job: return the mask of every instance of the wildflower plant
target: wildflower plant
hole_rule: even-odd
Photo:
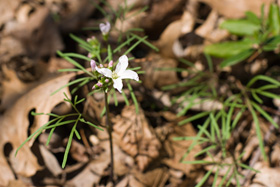
[[[159,69],[163,71],[187,72],[188,76],[181,82],[163,87],[163,90],[167,90],[180,89],[180,93],[173,96],[172,102],[175,108],[177,108],[178,116],[182,116],[190,113],[195,105],[201,105],[209,101],[214,107],[204,110],[200,109],[200,111],[185,119],[180,121],[178,125],[185,125],[191,122],[197,127],[198,131],[196,136],[192,137],[177,137],[173,139],[176,141],[190,141],[192,142],[188,149],[181,159],[181,162],[185,164],[197,164],[207,166],[211,166],[204,176],[196,186],[197,187],[203,186],[212,174],[214,178],[213,187],[220,186],[218,187],[227,186],[234,184],[237,186],[243,186],[245,181],[242,170],[246,170],[252,172],[259,172],[253,168],[253,165],[246,165],[242,159],[245,152],[241,150],[238,155],[235,151],[232,142],[233,135],[237,133],[241,125],[243,119],[251,116],[253,120],[252,124],[259,142],[259,150],[264,160],[267,160],[267,155],[265,149],[264,136],[261,130],[260,121],[266,120],[272,126],[277,129],[279,126],[273,119],[270,112],[264,109],[265,100],[270,99],[280,99],[280,96],[272,92],[280,87],[280,82],[270,77],[263,75],[258,75],[254,77],[245,85],[239,82],[231,82],[227,80],[218,80],[216,73],[210,57],[206,54],[206,58],[209,66],[207,71],[196,70],[194,64],[182,58],[181,61],[188,68]],[[191,161],[186,159],[192,150],[197,147],[202,149],[194,155],[196,160]],[[220,92],[216,85],[227,85],[229,89]],[[223,176],[221,182],[216,179],[221,175]]]
[[[111,157],[110,155],[111,163],[110,178],[112,183],[114,184],[114,158],[112,132],[113,130],[109,114],[109,101],[112,95],[114,95],[115,105],[117,106],[118,102],[115,96],[116,95],[115,88],[124,98],[126,105],[129,105],[127,96],[122,92],[124,79],[136,108],[136,113],[138,110],[138,103],[129,80],[139,81],[140,83],[138,74],[144,73],[142,71],[138,71],[141,67],[137,67],[130,69],[128,68],[130,59],[127,56],[135,47],[141,43],[143,43],[155,50],[159,50],[146,40],[147,36],[141,37],[131,32],[122,33],[122,35],[126,34],[126,37],[117,38],[119,45],[114,49],[112,49],[109,41],[111,29],[114,29],[114,22],[109,22],[110,18],[105,14],[108,21],[99,24],[99,29],[102,35],[102,40],[99,40],[97,36],[93,36],[85,40],[70,33],[70,37],[78,43],[80,47],[81,47],[87,51],[86,55],[74,53],[63,53],[59,51],[56,53],[76,67],[72,69],[61,69],[60,72],[75,72],[82,76],[70,82],[51,94],[55,94],[65,87],[74,86],[70,94],[74,94],[82,87],[93,83],[92,90],[88,95],[92,95],[98,92],[104,92],[104,97],[105,105],[102,116],[106,113],[106,126],[109,136]],[[51,129],[47,143],[48,144],[53,133],[56,127],[66,125],[73,125],[64,154],[62,168],[66,166],[68,154],[70,149],[73,138],[75,135],[79,140],[81,137],[77,130],[77,126],[81,123],[87,124],[99,130],[103,130],[100,124],[96,125],[91,121],[87,120],[83,115],[83,113],[78,110],[77,105],[83,102],[85,98],[79,100],[76,95],[73,102],[64,92],[66,102],[70,103],[76,113],[59,116],[59,115],[52,113],[42,114],[44,113],[31,113],[34,115],[47,115],[53,119],[46,123],[27,138],[16,151],[16,155],[23,145],[33,138],[34,140],[47,129]],[[86,61],[90,65],[90,69],[86,68],[76,61],[75,58]],[[106,11],[99,6],[98,6],[99,9],[102,13]],[[127,8],[120,8],[120,11],[127,11]],[[114,62],[114,57],[119,57],[117,61]],[[119,51],[124,51],[126,49],[121,55]],[[117,15],[116,19],[121,19]],[[71,118],[76,117],[76,120]]]

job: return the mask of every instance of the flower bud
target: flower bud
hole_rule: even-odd
[[[92,59],[90,63],[91,65],[92,71],[95,71],[96,69],[96,62],[93,60]]]
[[[113,61],[111,60],[108,65],[110,69],[112,66],[113,68]]]
[[[111,28],[111,26],[109,22],[107,20],[106,24],[102,23],[100,23],[99,27],[103,35],[107,35],[109,32]]]
[[[100,82],[99,81],[96,85],[99,87],[102,87],[104,85]]]

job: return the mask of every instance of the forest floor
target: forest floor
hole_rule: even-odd
[[[275,52],[263,53],[251,62],[243,62],[231,67],[223,68],[219,66],[222,59],[211,57],[211,66],[209,66],[209,56],[205,56],[203,50],[206,45],[223,41],[239,39],[218,26],[223,20],[244,18],[246,11],[251,11],[260,16],[261,4],[269,5],[273,0],[168,0],[154,1],[128,0],[126,5],[123,0],[107,0],[105,4],[97,0],[1,0],[0,5],[0,84],[1,109],[0,122],[0,186],[60,186],[71,187],[112,186],[110,179],[110,160],[109,137],[105,127],[106,119],[104,112],[104,98],[101,92],[90,95],[94,82],[81,86],[75,93],[71,92],[75,85],[64,88],[54,95],[50,94],[72,81],[87,75],[80,73],[57,72],[61,69],[71,69],[75,66],[57,54],[58,49],[64,53],[77,53],[87,56],[87,52],[69,34],[74,35],[85,40],[94,36],[99,40],[103,40],[98,24],[110,21],[113,28],[108,41],[114,50],[118,45],[118,30],[125,32],[131,31],[141,37],[148,36],[147,41],[155,46],[158,51],[143,42],[126,55],[131,58],[129,67],[140,67],[144,74],[139,74],[141,84],[134,81],[124,84],[123,92],[126,96],[127,100],[118,92],[113,91],[112,98],[109,102],[110,115],[113,126],[113,141],[115,185],[119,187],[178,186],[186,187],[203,186],[231,186],[272,187],[280,186],[280,147],[279,130],[257,111],[255,117],[248,109],[233,110],[232,122],[242,110],[242,115],[225,143],[226,153],[219,146],[212,150],[206,151],[197,156],[196,154],[210,145],[206,143],[193,146],[194,139],[188,138],[197,136],[206,120],[205,116],[199,119],[182,122],[200,113],[218,111],[223,108],[222,100],[241,90],[255,75],[266,75],[280,81],[279,55]],[[51,119],[48,115],[32,115],[32,112],[62,115],[73,113],[73,108],[64,99],[63,92],[70,97],[87,98],[77,106],[85,118],[95,124],[100,124],[105,132],[83,124],[76,126],[81,138],[73,138],[65,169],[61,167],[66,147],[73,124],[57,127],[53,133],[48,145],[46,145],[51,130],[46,130],[35,140],[31,139],[20,150],[15,158],[16,149],[33,133]],[[205,95],[194,96],[181,94],[192,88],[185,83],[198,75],[202,75],[196,84],[205,87],[209,86],[214,89],[218,99],[204,101]],[[279,99],[264,98],[261,106],[277,124],[280,116]],[[119,22],[113,10],[119,11],[121,7],[128,7],[134,5]],[[119,54],[113,54],[114,63],[136,41],[132,41],[130,45],[122,49]],[[76,59],[84,67],[90,70],[90,61]],[[259,139],[261,135],[267,158],[263,157]],[[211,134],[214,141],[219,141],[218,132],[209,127],[209,132],[215,131],[217,136]],[[222,120],[217,120],[217,126],[222,126]],[[107,16],[103,15],[99,7],[106,12]],[[274,94],[279,94],[279,88],[274,90]],[[253,123],[257,116],[259,124]],[[188,163],[183,161],[205,161]],[[260,135],[255,127],[260,127]],[[251,171],[245,164],[255,169]],[[141,28],[141,32],[132,29]],[[181,82],[186,86],[178,86]],[[228,107],[225,113],[230,113]]]

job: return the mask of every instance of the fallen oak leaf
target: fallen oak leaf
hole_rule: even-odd
[[[5,157],[3,153],[0,154],[0,174],[0,183],[4,185],[8,184],[10,180],[16,179],[13,173],[27,177],[34,175],[41,167],[39,165],[35,156],[27,145],[23,146],[18,153],[16,158],[14,155],[17,148],[27,139],[29,127],[29,122],[28,117],[30,112],[35,109],[35,111],[46,113],[48,113],[57,105],[63,101],[64,97],[63,92],[64,92],[68,95],[70,95],[68,88],[64,88],[58,93],[52,96],[51,95],[53,92],[69,82],[69,80],[76,74],[68,74],[57,77],[39,85],[31,90],[16,101],[14,105],[5,112],[3,116],[0,117],[0,132],[2,133],[0,137],[0,147],[4,149],[5,146],[10,144],[11,150],[8,155],[9,159],[12,169],[10,167],[8,162]],[[42,115],[34,117],[34,122],[30,129],[31,134],[36,129],[44,124],[49,121],[49,116]]]

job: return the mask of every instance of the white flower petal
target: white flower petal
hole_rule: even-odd
[[[110,69],[106,68],[99,68],[96,66],[95,68],[97,72],[105,76],[106,77],[112,78],[112,71]]]
[[[122,92],[123,85],[122,80],[123,79],[119,78],[117,79],[113,79],[114,85],[113,83],[113,87],[119,91],[121,94]]]
[[[121,79],[132,79],[138,81],[139,81],[139,79],[138,75],[135,71],[129,70],[125,70],[120,76]]]
[[[119,58],[119,62],[116,67],[115,71],[119,76],[125,71],[128,66],[128,57],[125,55],[124,55]]]

